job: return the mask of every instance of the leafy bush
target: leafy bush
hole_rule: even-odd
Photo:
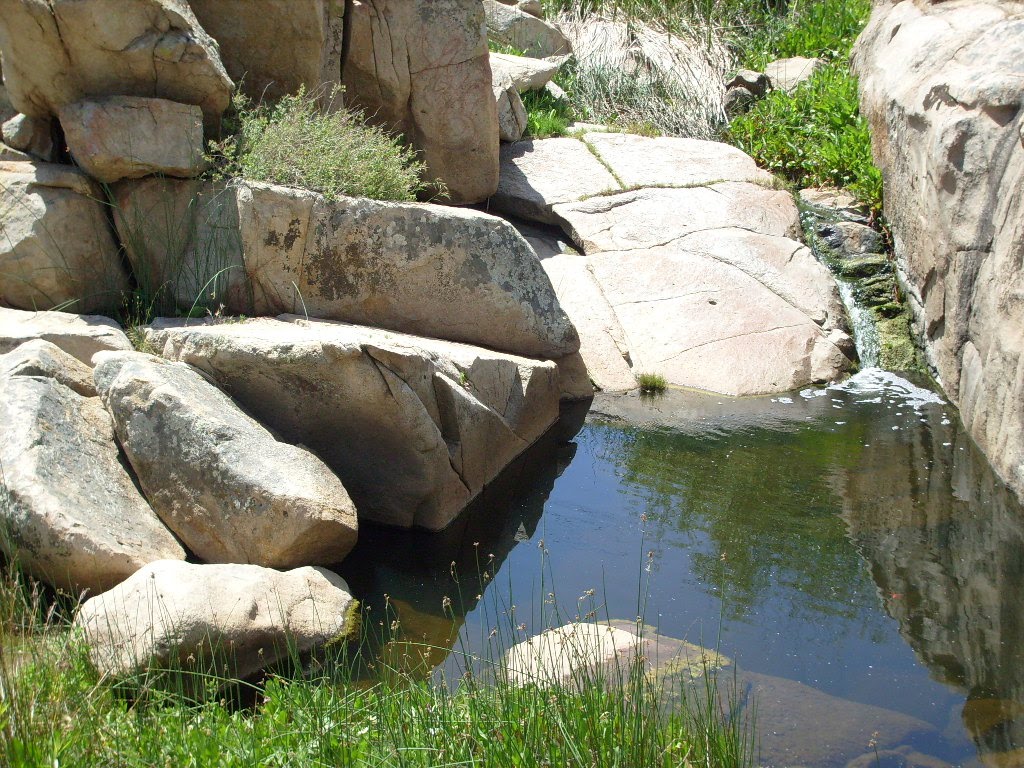
[[[565,100],[556,98],[545,90],[522,93],[522,100],[528,116],[527,132],[529,136],[539,139],[553,137],[564,136],[569,126],[573,121],[573,112]]]
[[[425,188],[421,181],[425,167],[416,157],[415,151],[379,128],[368,125],[360,113],[350,110],[324,111],[317,96],[302,90],[297,94],[284,97],[275,104],[254,104],[242,94],[235,97],[234,135],[213,146],[212,158],[219,174],[309,189],[329,197],[357,196],[396,201],[412,201]],[[329,94],[329,102],[337,94]]]
[[[748,28],[748,33],[737,39],[737,47],[744,66],[759,70],[770,61],[779,58],[798,56],[822,58],[829,60],[843,59],[848,55],[857,36],[865,24],[871,9],[870,0],[794,0],[782,14],[765,10],[759,23]]]
[[[844,61],[827,65],[790,95],[780,91],[772,91],[748,112],[734,119],[728,130],[727,139],[753,157],[759,165],[802,187],[825,185],[847,188],[876,213],[880,212],[882,201],[882,180],[880,172],[873,164],[867,122],[859,115],[857,85]]]

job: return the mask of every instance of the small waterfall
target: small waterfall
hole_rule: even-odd
[[[873,313],[869,308],[859,305],[856,300],[851,284],[837,276],[837,282],[841,297],[851,322],[853,337],[862,368],[873,368],[879,366],[880,337]]]

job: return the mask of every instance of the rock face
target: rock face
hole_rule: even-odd
[[[12,149],[28,154],[34,159],[46,162],[56,162],[56,154],[53,120],[46,118],[37,118],[19,114],[5,121],[2,126],[2,138],[4,144]]]
[[[107,220],[101,191],[81,172],[69,167],[43,163],[0,162],[0,304],[21,309],[68,308],[83,312],[116,305],[122,291],[129,286]]]
[[[490,65],[494,75],[501,73],[507,74],[511,79],[514,86],[520,93],[529,91],[540,90],[547,84],[558,71],[568,57],[562,57],[547,59],[539,59],[491,52],[490,57]]]
[[[542,254],[561,302],[582,336],[581,352],[593,382],[612,391],[632,387],[635,373],[658,373],[673,384],[740,396],[780,392],[835,378],[851,368],[853,349],[837,288],[830,274],[797,239],[800,231],[797,209],[788,193],[769,188],[770,177],[742,152],[725,145],[690,139],[654,138],[590,132],[580,141],[570,139],[538,141],[513,147],[503,158],[503,177],[494,206],[546,222],[557,221],[583,251],[586,257],[567,256],[560,249]],[[555,158],[569,155],[601,168],[605,176],[574,175],[569,183],[558,176]]]
[[[113,96],[97,100],[84,100],[62,106],[58,113],[68,147],[76,163],[93,178],[104,183],[156,174],[183,177],[197,176],[204,168],[203,112],[197,106],[181,104],[163,99],[123,96]]]
[[[0,463],[3,467],[6,499],[0,506],[21,566],[29,573],[57,587],[77,594],[84,589],[95,593],[110,588],[155,559],[184,559],[184,552],[143,499],[119,460],[111,421],[98,399],[82,397],[55,379],[24,375],[0,376]]]
[[[427,180],[441,179],[447,187],[451,203],[481,202],[495,191],[498,177],[498,137],[497,114],[493,97],[483,10],[478,0],[353,0],[348,6],[346,54],[342,69],[347,101],[364,110],[370,119],[403,136],[420,152],[427,167]]]
[[[578,335],[565,315],[534,252],[509,223],[480,212],[425,204],[405,204],[346,198],[331,203],[315,193],[263,184],[237,183],[219,192],[202,187],[209,203],[193,204],[199,183],[155,179],[118,186],[118,227],[138,274],[177,275],[183,282],[179,301],[187,308],[204,285],[240,254],[244,264],[222,273],[229,284],[225,291],[228,307],[246,314],[271,315],[294,312],[486,346],[528,356],[556,358],[578,350]],[[160,231],[164,221],[175,222],[169,235]]]
[[[74,625],[84,631],[93,661],[100,672],[116,678],[162,668],[196,670],[245,678],[293,653],[301,654],[339,638],[354,630],[354,602],[343,579],[322,568],[302,567],[285,573],[252,565],[198,565],[169,561],[154,562],[117,587],[82,604]]]
[[[92,368],[83,362],[73,357],[52,343],[41,339],[35,339],[22,344],[12,351],[0,356],[0,378],[14,376],[25,376],[52,379],[84,397],[95,397],[97,394],[93,380]]]
[[[115,226],[137,282],[150,295],[159,296],[166,303],[173,303],[186,314],[196,305],[216,311],[221,303],[236,312],[252,314],[253,298],[243,263],[235,187],[209,181],[151,178],[137,181],[124,181],[113,186]]]
[[[505,72],[495,71],[493,75],[493,82],[492,87],[498,113],[498,121],[499,137],[502,142],[515,142],[522,138],[528,125],[528,116],[520,95],[509,74]]]
[[[233,85],[222,66],[215,41],[201,28],[186,0],[1,0],[0,5],[0,47],[4,52],[4,79],[11,102],[22,113],[35,117],[55,116],[63,105],[85,98],[112,95],[153,96],[202,107],[207,127],[215,130],[230,100]]]
[[[568,54],[572,52],[569,42],[557,27],[514,5],[505,4],[496,0],[483,0],[488,31],[491,39],[525,52],[527,56],[540,58]]]
[[[60,312],[29,312],[0,307],[0,354],[9,352],[25,342],[36,339],[49,341],[65,352],[90,366],[93,355],[100,351],[130,351],[133,346],[119,325],[108,317],[81,315]]]
[[[149,342],[167,358],[186,362],[213,376],[250,413],[286,439],[316,451],[346,485],[361,518],[404,527],[444,528],[506,465],[545,432],[558,417],[559,386],[556,365],[436,340],[405,336],[369,328],[289,317],[222,324],[170,321],[156,322],[148,334]]]
[[[802,83],[810,79],[814,73],[823,67],[824,63],[820,58],[792,57],[773,61],[766,65],[764,74],[769,78],[772,88],[790,93],[794,92]]]
[[[876,8],[855,49],[855,65],[860,78],[862,111],[871,123],[874,153],[885,180],[885,212],[892,228],[897,265],[931,364],[950,398],[960,407],[963,421],[1005,481],[1024,495],[1024,229],[1024,4],[963,1],[946,3],[883,3]]]
[[[554,204],[574,202],[592,196],[621,190],[621,186],[585,143],[573,138],[555,138],[542,140],[529,140],[501,147],[501,176],[497,190],[488,203],[493,209],[522,218],[552,224],[561,223],[551,210]]]
[[[345,5],[344,0],[203,0],[189,0],[189,4],[202,26],[217,42],[224,65],[231,78],[254,100],[274,99],[297,92],[303,85],[308,92],[328,92],[340,84]]]
[[[537,252],[566,312],[571,316],[581,338],[582,379],[593,383],[590,387],[583,386],[575,392],[562,392],[565,399],[584,399],[592,395],[595,387],[599,390],[611,392],[629,391],[638,385],[629,363],[629,349],[620,323],[589,266],[587,258],[564,242],[541,231],[523,228],[522,232]],[[560,362],[560,367],[577,367],[578,363],[570,358]],[[563,370],[563,379],[568,378]]]
[[[239,562],[282,568],[341,561],[356,542],[356,520],[354,507],[339,480],[308,450],[276,441],[264,427],[241,411],[234,402],[191,367],[135,352],[97,354],[94,378],[104,404],[112,415],[118,437],[156,513],[200,559],[209,562]]]

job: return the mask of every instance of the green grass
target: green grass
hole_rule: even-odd
[[[213,146],[211,156],[219,175],[304,188],[318,192],[331,199],[344,195],[396,201],[410,201],[426,189],[421,180],[425,168],[412,149],[379,128],[367,124],[360,113],[349,110],[323,111],[319,94],[301,91],[272,104],[254,104],[242,95],[235,96],[233,135]]]
[[[774,58],[800,56],[824,58],[826,65],[792,94],[774,91],[732,122],[725,134],[726,140],[747,152],[762,166],[799,187],[828,185],[848,189],[878,216],[882,207],[882,177],[872,158],[868,125],[859,113],[857,83],[848,66],[851,47],[871,12],[869,0],[796,0],[785,13],[745,40],[741,47],[744,65],[758,70]]]
[[[205,675],[197,686],[186,670],[164,672],[159,686],[144,676],[116,683],[97,676],[82,640],[68,629],[68,611],[35,584],[9,566],[0,583],[0,764],[14,766],[313,766],[623,766],[738,768],[753,765],[752,721],[736,712],[735,680],[711,673],[705,656],[693,677],[649,675],[644,657],[601,670],[580,669],[562,684],[512,684],[498,661],[511,644],[525,638],[525,628],[508,605],[495,600],[484,609],[486,623],[495,623],[482,654],[458,651],[448,673],[424,677],[423,666],[402,659],[437,657],[448,651],[402,639],[400,617],[391,613],[376,623],[365,621],[361,646],[337,645],[312,660],[294,658],[257,685]],[[575,604],[575,612],[593,615],[599,607],[591,592]],[[546,599],[544,613],[557,625],[567,618]]]
[[[743,66],[760,71],[770,60],[795,56],[815,57],[833,60],[846,58],[857,36],[866,22],[871,7],[870,0],[792,0],[784,13],[765,12],[761,23],[752,28],[749,33],[738,38],[736,44]]]
[[[774,90],[746,113],[734,119],[726,135],[729,141],[752,156],[760,165],[799,187],[828,186],[846,188],[878,215],[882,209],[882,176],[872,160],[868,125],[859,113],[856,81],[849,72],[847,62],[843,60],[827,64],[792,94]]]
[[[642,393],[659,393],[664,392],[667,388],[667,381],[665,377],[659,374],[651,373],[640,373],[636,378]]]
[[[528,116],[527,135],[533,138],[541,139],[566,135],[569,125],[574,122],[573,113],[566,101],[556,98],[546,91],[532,91],[522,94],[522,100]]]

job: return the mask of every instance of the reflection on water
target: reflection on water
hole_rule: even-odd
[[[533,453],[451,530],[435,535],[365,529],[356,554],[341,567],[356,593],[380,610],[385,592],[399,612],[406,636],[443,648],[479,646],[494,619],[487,600],[518,601],[524,636],[540,631],[543,600],[552,584],[571,616],[576,597],[595,588],[608,618],[643,617],[665,635],[718,646],[744,670],[739,681],[758,701],[763,763],[767,765],[916,765],[975,764],[1024,765],[1024,638],[1021,614],[1024,538],[1021,507],[998,483],[959,425],[956,414],[935,395],[888,375],[867,371],[845,386],[775,398],[735,400],[675,392],[656,399],[629,397],[597,400],[582,431],[567,444],[553,439]],[[479,565],[494,569],[493,582],[476,579]]]

